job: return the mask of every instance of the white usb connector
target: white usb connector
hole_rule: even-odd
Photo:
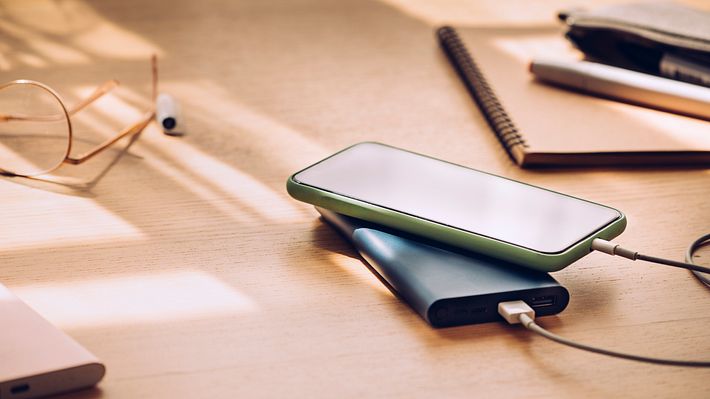
[[[594,250],[612,255],[624,257],[632,260],[636,260],[638,256],[638,252],[632,251],[622,247],[619,244],[598,238],[596,238],[592,241],[591,248]]]
[[[535,311],[525,302],[521,300],[514,301],[502,302],[498,304],[498,313],[510,324],[515,324],[522,323],[521,315],[526,315],[529,320],[534,320],[535,316]]]

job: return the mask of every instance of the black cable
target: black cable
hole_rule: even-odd
[[[710,273],[710,268],[697,265],[690,263],[681,262],[642,254],[636,254],[636,260],[641,260],[649,262],[671,266],[690,270],[694,272]]]
[[[704,246],[710,245],[710,234],[706,234],[693,242],[688,248],[686,252],[685,259],[689,264],[693,264],[693,257],[695,252]],[[695,270],[690,270],[695,276],[697,278],[708,287],[710,288],[710,279],[707,275]]]
[[[677,261],[641,254],[635,251],[624,248],[617,244],[609,241],[597,238],[592,241],[592,249],[612,255],[621,256],[633,260],[641,260],[658,264],[687,269],[691,271],[703,284],[710,287],[710,278],[702,273],[710,273],[710,267],[700,266],[693,263],[693,254],[700,248],[706,245],[710,245],[710,234],[705,234],[697,239],[691,244],[686,252],[686,262]]]

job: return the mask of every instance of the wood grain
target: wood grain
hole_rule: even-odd
[[[0,280],[52,322],[65,330],[107,363],[108,375],[99,388],[67,397],[406,397],[710,397],[709,371],[635,364],[565,348],[500,323],[434,330],[376,280],[345,242],[319,221],[313,208],[289,199],[284,184],[290,173],[357,141],[376,140],[613,206],[626,212],[630,226],[620,239],[626,244],[660,256],[680,258],[687,244],[710,228],[710,171],[689,169],[522,170],[510,163],[435,43],[432,22],[420,16],[428,10],[436,21],[452,6],[459,25],[492,23],[540,24],[540,14],[553,15],[560,2],[518,2],[521,11],[510,18],[484,3],[446,2],[405,2],[298,0],[235,2],[217,0],[157,2],[123,1],[9,2],[0,7],[0,67],[3,79],[32,78],[52,85],[71,102],[104,79],[119,78],[124,86],[77,122],[78,135],[86,146],[136,119],[149,103],[149,54],[160,54],[161,90],[177,96],[185,111],[187,135],[166,137],[153,125],[126,151],[113,150],[79,167],[65,166],[59,173],[86,183],[65,185],[18,178],[0,178]],[[554,275],[571,291],[571,305],[562,315],[541,319],[539,323],[562,335],[591,344],[647,355],[694,359],[710,359],[710,303],[707,290],[686,272],[593,254]]]

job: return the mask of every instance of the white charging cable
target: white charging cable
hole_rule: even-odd
[[[710,367],[710,361],[699,361],[677,360],[648,357],[618,352],[591,346],[572,341],[552,333],[535,323],[535,312],[525,301],[510,301],[498,303],[498,313],[510,324],[521,324],[526,328],[552,341],[579,349],[591,352],[624,359],[662,365],[692,367]],[[693,264],[693,255],[700,247],[710,244],[710,234],[706,234],[692,243],[686,252],[686,262],[680,262],[646,255],[624,248],[613,242],[597,238],[592,241],[592,249],[611,255],[624,257],[633,260],[639,260],[676,267],[688,269],[701,281],[710,288],[710,279],[702,273],[710,273],[710,268]]]
[[[526,328],[552,341],[579,349],[605,355],[624,359],[637,361],[661,365],[690,367],[710,367],[710,361],[699,361],[677,360],[657,358],[636,355],[613,351],[583,344],[561,337],[546,330],[534,322],[535,314],[534,310],[523,301],[516,301],[502,302],[498,304],[498,312],[509,324],[521,324]]]

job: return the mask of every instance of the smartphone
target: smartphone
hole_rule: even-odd
[[[610,207],[386,145],[370,141],[351,146],[292,175],[287,182],[288,193],[296,199],[343,214],[373,222],[450,245],[546,272],[559,270],[591,252],[591,241],[595,238],[612,239],[622,233],[626,225],[624,213]]]

